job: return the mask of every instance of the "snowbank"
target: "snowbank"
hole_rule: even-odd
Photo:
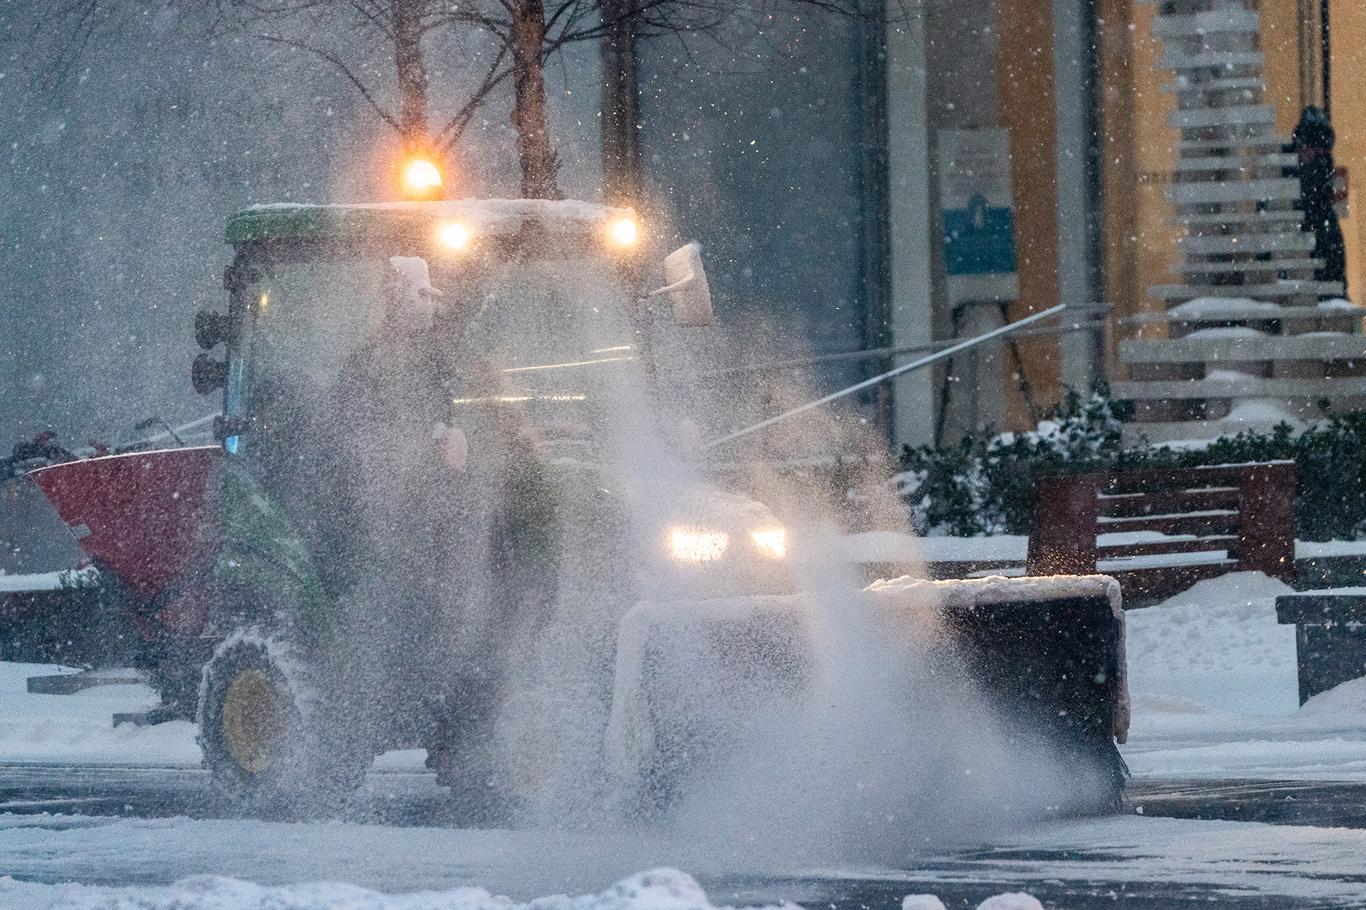
[[[31,676],[71,673],[75,670],[45,665],[0,662],[0,762],[59,763],[69,762],[200,767],[200,756],[193,724],[183,721],[142,728],[124,725],[114,729],[111,716],[116,712],[139,711],[155,706],[159,700],[150,688],[140,684],[100,686],[72,695],[36,695],[26,692],[26,679]]]
[[[83,588],[99,586],[100,578],[98,570],[93,567],[31,574],[9,575],[0,570],[0,593],[14,593],[55,591],[67,588]]]
[[[200,875],[166,886],[138,887],[104,887],[32,884],[0,876],[0,908],[54,906],[66,910],[292,910],[732,910],[714,906],[699,883],[689,875],[673,869],[659,868],[629,876],[601,893],[576,896],[554,895],[520,903],[482,888],[462,887],[449,890],[387,894],[345,883],[330,882],[269,886],[218,876]],[[979,904],[979,910],[1042,910],[1042,905],[1031,895],[1016,892],[993,896]],[[945,905],[933,895],[913,895],[904,899],[901,910],[944,910]],[[783,903],[751,910],[801,910],[795,904]]]
[[[979,905],[978,910],[1043,910],[1042,904],[1031,895],[1021,892],[1013,892],[999,895],[989,898]]]
[[[390,895],[343,883],[316,883],[276,886],[265,886],[218,876],[196,876],[168,886],[107,888],[74,885],[53,887],[28,885],[9,879],[0,879],[0,906],[17,899],[31,899],[30,907],[43,899],[52,900],[65,910],[215,910],[396,910],[716,910],[701,887],[692,877],[672,869],[656,869],[631,876],[599,894],[543,897],[522,904],[480,888],[464,887],[446,891],[424,891]]]
[[[1274,597],[1292,592],[1285,584],[1257,573],[1237,573],[1205,581],[1157,606],[1127,613],[1129,676],[1133,715],[1129,741],[1123,752],[1132,772],[1142,777],[1366,780],[1366,680],[1350,681],[1299,706],[1294,628],[1276,622]]]
[[[674,881],[649,890],[634,871],[666,864],[691,868],[702,881],[725,881],[728,896],[739,881],[757,882],[776,899],[801,887],[813,908],[827,905],[841,881],[882,879],[902,894],[915,892],[914,910],[936,908],[925,896],[967,883],[990,892],[1018,892],[1046,882],[1056,892],[1074,885],[1082,895],[1102,881],[1123,895],[1129,883],[1163,887],[1170,894],[1229,892],[1260,906],[1360,906],[1362,856],[1366,849],[1366,830],[1124,816],[1068,821],[1025,829],[994,840],[990,848],[921,856],[915,865],[815,873],[806,889],[798,870],[756,869],[735,855],[699,860],[680,856],[681,845],[657,842],[639,831],[614,837],[578,832],[481,831],[340,824],[286,825],[250,821],[118,820],[68,816],[0,816],[0,871],[0,910],[57,906],[130,910],[176,906],[184,910],[262,908],[249,897],[269,897],[272,908],[391,908],[440,906],[466,910],[652,910],[711,909],[704,897]],[[204,873],[263,882],[259,887],[208,882],[198,893],[223,897],[214,903],[198,898],[185,879],[202,883]],[[90,887],[30,882],[125,881],[134,873],[142,885],[136,888]],[[471,883],[512,898],[477,897]],[[532,900],[536,895],[568,893],[588,896]],[[637,895],[602,886],[619,879]],[[290,884],[308,882],[346,882],[344,886]],[[171,905],[171,894],[186,899]]]
[[[1298,706],[1294,629],[1276,622],[1274,598],[1293,591],[1288,585],[1258,573],[1234,573],[1202,582],[1159,605],[1127,613],[1127,647],[1131,693],[1179,697],[1224,710],[1262,715],[1291,712]]]

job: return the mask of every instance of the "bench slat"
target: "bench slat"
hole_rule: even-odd
[[[1174,535],[1212,535],[1237,534],[1240,528],[1239,514],[1232,510],[1213,510],[1206,513],[1162,515],[1103,519],[1098,528],[1100,533],[1105,534],[1138,531],[1151,531]]]
[[[1203,489],[1215,487],[1236,488],[1243,480],[1243,469],[1224,467],[1214,468],[1139,471],[1103,476],[1099,487],[1101,494],[1115,494],[1149,492],[1168,492],[1177,489]]]
[[[1178,492],[1150,493],[1116,496],[1101,496],[1098,500],[1098,514],[1103,517],[1125,517],[1158,516],[1220,510],[1236,510],[1239,504],[1239,494],[1236,488],[1215,488],[1203,490],[1187,490]]]
[[[1184,590],[1197,581],[1237,570],[1257,570],[1290,583],[1294,578],[1293,538],[1295,481],[1293,462],[1278,462],[1185,469],[1042,477],[1034,530],[1030,538],[1027,565],[1028,574],[1087,574],[1098,570],[1119,578],[1126,591],[1141,597],[1164,596]],[[1115,536],[1147,531],[1129,543],[1118,543]]]
[[[1112,559],[1120,557],[1143,556],[1211,551],[1227,552],[1231,548],[1236,548],[1240,538],[1234,536],[1215,536],[1184,540],[1156,541],[1139,543],[1096,546],[1098,560]]]

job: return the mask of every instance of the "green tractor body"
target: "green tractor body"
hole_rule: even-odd
[[[764,504],[708,480],[693,462],[679,383],[658,353],[712,318],[710,295],[695,244],[664,258],[664,288],[651,292],[649,257],[633,212],[570,201],[491,200],[383,205],[253,207],[229,222],[228,310],[196,317],[195,389],[221,396],[217,446],[137,452],[56,465],[31,474],[130,606],[169,716],[197,717],[205,761],[218,784],[247,806],[264,810],[334,804],[357,786],[374,756],[389,749],[420,747],[468,821],[582,818],[604,804],[667,806],[720,765],[765,712],[799,710],[841,677],[828,597],[798,594],[787,528]],[[1099,804],[1112,805],[1124,777],[1114,743],[1128,725],[1118,591],[1104,580],[1049,585],[997,582],[848,588],[839,609],[879,623],[875,640],[915,639],[901,656],[963,690],[989,689],[986,699],[1079,769],[1105,780]]]

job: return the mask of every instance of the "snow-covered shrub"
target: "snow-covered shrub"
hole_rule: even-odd
[[[1175,448],[1141,442],[1124,447],[1121,434],[1122,409],[1102,384],[1088,397],[1069,390],[1065,401],[1032,432],[997,434],[991,431],[972,434],[953,446],[904,448],[897,483],[919,533],[937,535],[1027,534],[1031,530],[1037,478],[1053,474],[1191,467],[1293,459],[1297,466],[1297,537],[1304,540],[1354,539],[1366,535],[1366,412],[1331,416],[1299,432],[1285,423],[1268,432],[1245,432],[1211,441],[1204,446]]]
[[[914,524],[920,533],[961,536],[1004,533],[1027,534],[1033,515],[1035,478],[1049,474],[1105,470],[1123,458],[1119,411],[1103,384],[1087,397],[1069,389],[1063,404],[1049,413],[1034,432],[997,434],[989,431],[967,435],[956,446],[904,448],[897,482],[901,493],[910,506]]]

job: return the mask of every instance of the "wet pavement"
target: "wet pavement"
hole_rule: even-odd
[[[1009,890],[1028,890],[1050,907],[1084,910],[1095,907],[1158,908],[1212,907],[1301,909],[1366,906],[1366,856],[1362,856],[1363,877],[1336,875],[1337,894],[1329,896],[1251,893],[1219,883],[1171,880],[1159,874],[1146,881],[1118,874],[1129,858],[1101,850],[1010,847],[957,850],[921,857],[899,869],[862,873],[855,871],[781,877],[700,876],[714,904],[755,905],[787,899],[812,910],[896,910],[907,893],[937,893],[949,908],[972,908],[987,896]],[[233,818],[232,809],[213,793],[205,771],[184,768],[94,767],[0,764],[0,814],[23,816],[50,813],[54,829],[69,823],[74,827],[105,824],[98,819],[187,817],[198,819]],[[1129,788],[1130,811],[1147,817],[1269,823],[1328,828],[1366,828],[1366,783],[1236,780],[1139,780]],[[407,772],[373,772],[347,821],[405,827],[453,825],[444,792],[429,775]],[[1360,898],[1342,898],[1358,881]],[[1296,874],[1287,861],[1285,875]]]

